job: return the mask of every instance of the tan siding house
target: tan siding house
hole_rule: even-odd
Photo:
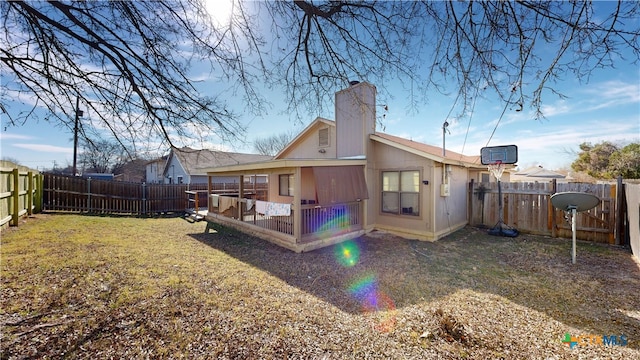
[[[468,224],[468,185],[471,180],[480,181],[487,178],[487,168],[480,164],[479,156],[471,157],[449,151],[444,154],[440,148],[375,131],[376,87],[363,81],[336,93],[335,102],[336,122],[318,117],[272,160],[206,169],[210,184],[218,177],[237,176],[241,185],[244,177],[265,174],[269,181],[268,192],[259,198],[254,195],[246,195],[242,185],[236,192],[223,195],[213,195],[206,217],[208,221],[224,224],[261,237],[297,252],[308,251],[354,238],[375,229],[385,231],[409,238],[434,241]]]

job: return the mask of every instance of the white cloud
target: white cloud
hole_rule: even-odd
[[[35,151],[51,153],[62,153],[69,154],[73,153],[73,148],[69,147],[64,147],[51,145],[41,144],[21,143],[13,144],[13,146],[24,149]]]
[[[581,109],[581,111],[592,111],[600,109],[640,103],[640,84],[628,83],[616,80],[597,84],[593,86],[586,87],[583,92],[586,94],[587,98],[586,103],[589,105]]]
[[[13,139],[22,140],[27,140],[32,139],[35,137],[26,135],[18,134],[4,133],[0,133],[0,139],[5,140]]]
[[[598,84],[592,87],[587,87],[585,92],[594,95],[598,98],[613,99],[617,99],[627,103],[640,101],[640,84],[634,83],[625,83],[617,80],[615,81],[609,81]]]
[[[561,100],[552,105],[542,105],[541,110],[545,118],[549,118],[553,116],[565,114],[570,113],[573,109],[563,100]]]

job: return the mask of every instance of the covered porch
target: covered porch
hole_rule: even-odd
[[[365,215],[364,207],[368,194],[364,171],[366,160],[362,159],[300,160],[282,160],[222,167],[208,170],[209,184],[213,184],[216,176],[238,176],[238,189],[216,194],[210,186],[206,220],[235,228],[243,232],[260,237],[296,252],[310,251],[360,236],[364,233]],[[259,193],[251,191],[250,184],[245,182],[245,178],[257,175],[267,175],[268,181],[267,190]]]

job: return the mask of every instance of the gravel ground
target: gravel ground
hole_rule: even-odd
[[[205,235],[203,222],[191,224],[179,218],[142,219],[69,215],[38,215],[20,226],[2,232],[1,260],[0,359],[54,358],[369,359],[640,359],[640,265],[625,249],[579,241],[577,264],[571,265],[570,240],[524,235],[514,238],[489,237],[484,230],[467,227],[435,243],[402,239],[378,232],[329,248],[300,255],[230,229]]]

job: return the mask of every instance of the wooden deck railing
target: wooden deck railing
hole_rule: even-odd
[[[302,205],[301,210],[301,237],[312,234],[328,232],[339,232],[343,230],[362,228],[362,218],[360,202],[353,202],[344,204],[326,206],[310,205]],[[267,229],[294,236],[294,210],[287,216],[269,216],[255,212],[255,206],[248,205],[247,199],[239,199],[235,196],[218,195],[218,204],[227,203],[223,206],[209,206],[209,212],[217,214]],[[215,203],[210,200],[210,204]]]
[[[360,202],[353,202],[344,204],[325,206],[303,205],[301,210],[302,214],[301,221],[301,231],[303,236],[307,234],[329,231],[333,232],[342,230],[356,226],[362,226],[360,207]]]

